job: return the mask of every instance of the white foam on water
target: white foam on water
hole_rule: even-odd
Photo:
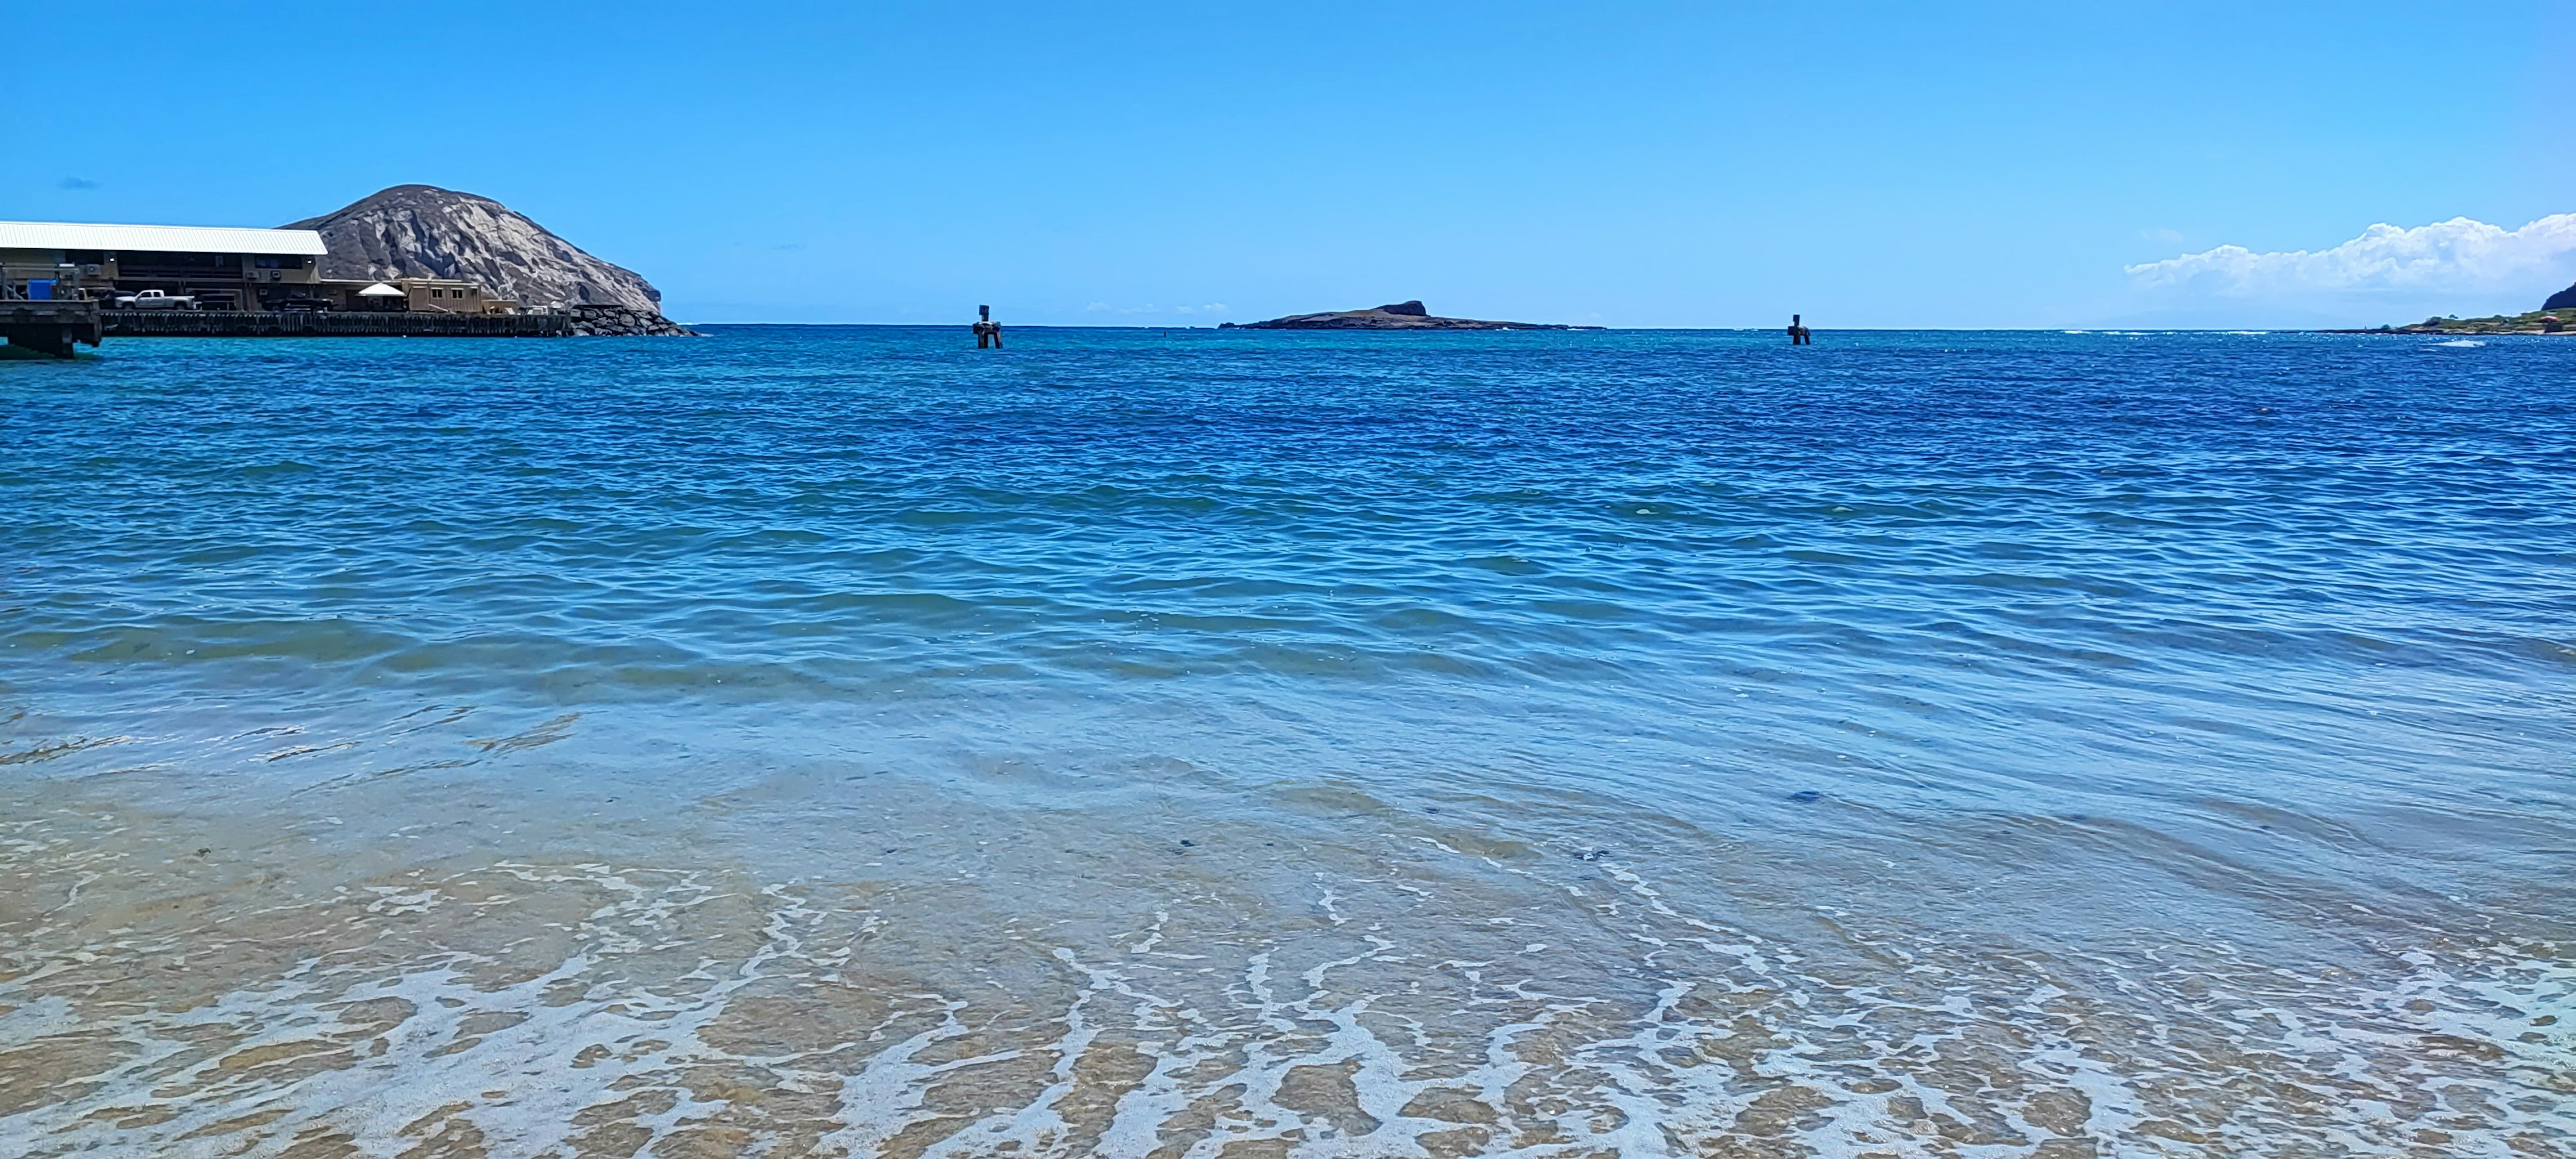
[[[938,998],[943,1016],[939,1025],[913,1035],[872,1056],[840,1085],[838,1129],[822,1138],[824,1154],[864,1155],[877,1153],[888,1142],[916,1124],[940,1117],[924,1108],[926,1095],[942,1076],[1011,1056],[980,1056],[937,1063],[919,1062],[919,1056],[933,1046],[967,1035],[968,1029],[956,1016],[966,1003]],[[937,995],[915,995],[919,998],[937,999]]]
[[[548,991],[590,978],[595,962],[577,955],[546,974],[497,990],[474,987],[456,968],[432,968],[385,979],[340,977],[316,960],[266,988],[230,994],[203,1008],[80,1021],[79,1030],[104,1035],[124,1048],[125,1061],[98,1073],[67,1077],[102,1094],[0,1118],[0,1154],[63,1154],[84,1148],[150,1148],[161,1154],[232,1153],[240,1140],[184,1142],[191,1135],[222,1135],[221,1124],[260,1112],[282,1113],[263,1126],[269,1144],[237,1153],[274,1154],[305,1126],[337,1128],[364,1152],[389,1154],[405,1149],[424,1127],[458,1119],[480,1128],[495,1159],[547,1154],[571,1141],[574,1115],[612,1099],[621,1078],[669,1067],[692,1046],[691,1035],[721,1010],[721,998],[673,1001],[651,994],[620,994],[615,1000],[549,1004]],[[257,1065],[233,1060],[345,1051],[346,1064],[279,1083],[264,1080]],[[338,1017],[351,1007],[388,1001],[402,1004],[403,1017],[390,1031]],[[520,1022],[473,1039],[464,1027],[475,1016],[524,1016]],[[113,1120],[148,1112],[167,1116],[147,1127],[119,1128]],[[209,1033],[227,1043],[216,1056],[191,1058]],[[596,1048],[618,1058],[618,1067],[589,1065],[583,1055]]]
[[[42,1157],[95,1153],[269,1157],[333,1135],[361,1154],[398,1154],[433,1138],[469,1138],[495,1159],[577,1154],[590,1145],[644,1154],[721,1126],[757,1155],[1220,1156],[1245,1143],[1316,1157],[1466,1154],[1536,1157],[1699,1155],[1717,1141],[1829,1156],[2021,1156],[2051,1139],[2139,1157],[2334,1147],[2362,1154],[2401,1150],[2438,1122],[2446,1153],[2503,1158],[2576,1141],[2576,1111],[2556,1096],[2576,1040],[2576,967],[2551,953],[2415,948],[2369,976],[2289,971],[2216,944],[2064,959],[1825,912],[1842,941],[1784,944],[1697,909],[1702,894],[1619,860],[1506,864],[1445,848],[1368,873],[1296,873],[1268,912],[1180,885],[1124,923],[1065,925],[1013,966],[994,957],[1016,942],[980,924],[928,928],[936,910],[879,911],[846,890],[795,882],[747,885],[685,870],[497,860],[475,872],[411,873],[282,907],[353,938],[199,1002],[93,1001],[98,985],[179,947],[140,934],[77,945],[63,929],[13,948],[0,981],[0,1080],[69,1057],[48,1097],[0,1114],[0,1155]],[[561,953],[504,970],[494,950],[375,950],[427,928]],[[925,948],[969,946],[1016,975],[920,967]]]
[[[20,1005],[0,1009],[0,1049],[20,1046],[73,1029],[79,1022],[68,999],[60,995],[46,995]]]

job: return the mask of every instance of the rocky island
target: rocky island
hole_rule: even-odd
[[[660,313],[661,293],[637,273],[586,253],[530,219],[489,198],[420,184],[389,187],[332,213],[281,227],[319,231],[329,253],[321,261],[322,276],[333,279],[380,280],[411,277],[467,280],[528,310],[567,313],[575,317],[573,333],[622,336],[692,334]]]
[[[1295,315],[1239,325],[1231,323],[1220,324],[1220,329],[1253,329],[1302,330],[1337,329],[1370,330],[1560,330],[1599,329],[1603,327],[1463,319],[1430,315],[1421,300],[1411,300],[1368,309]]]

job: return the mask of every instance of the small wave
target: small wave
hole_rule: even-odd
[[[2440,347],[2457,348],[2474,348],[2481,347],[2486,344],[2479,341],[2460,339],[2433,344]]]

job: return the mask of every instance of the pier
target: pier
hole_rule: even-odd
[[[103,337],[100,304],[86,300],[0,300],[0,336],[12,346],[36,350],[61,358],[72,358],[76,342],[98,347]]]
[[[111,310],[97,313],[104,336],[119,337],[561,337],[573,335],[579,318],[566,312],[498,315],[419,312],[298,312],[179,310]]]

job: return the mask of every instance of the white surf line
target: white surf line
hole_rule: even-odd
[[[392,1154],[456,1121],[475,1125],[493,1159],[533,1159],[577,1142],[576,1115],[648,1091],[667,1091],[671,1105],[631,1120],[662,1136],[725,1105],[693,1099],[682,1078],[688,1064],[725,1055],[707,1048],[698,1033],[723,1014],[730,996],[763,975],[766,964],[798,948],[792,925],[814,913],[788,904],[770,916],[765,944],[704,991],[673,997],[599,978],[600,967],[644,943],[619,927],[653,926],[710,894],[688,879],[658,891],[637,885],[623,872],[599,865],[590,874],[517,869],[524,880],[594,885],[622,895],[581,922],[583,948],[541,975],[495,989],[479,989],[461,970],[470,960],[459,954],[386,978],[380,966],[329,966],[315,958],[274,981],[184,1012],[139,1011],[100,1025],[132,1052],[116,1066],[80,1079],[107,1089],[101,1096],[0,1118],[0,1153],[16,1155],[96,1147],[169,1151],[181,1137],[205,1131],[223,1139],[225,1154],[274,1156],[309,1131],[340,1131],[365,1152]],[[345,1053],[347,1063],[277,1081],[235,1059]],[[256,1143],[216,1128],[249,1113],[282,1112],[258,1127]],[[118,1128],[100,1104],[164,1116],[146,1125]],[[389,999],[405,1010],[394,1024],[346,1020],[352,1010],[374,1013]],[[209,1030],[227,1042],[210,1054],[199,1045]],[[578,986],[579,998],[563,1003],[560,988]]]

